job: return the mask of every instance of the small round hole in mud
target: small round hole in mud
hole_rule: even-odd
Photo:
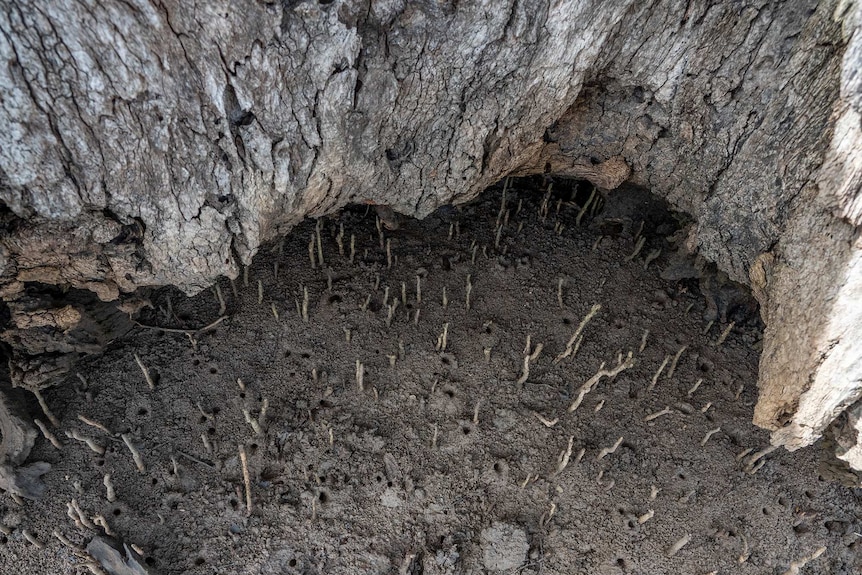
[[[291,567],[296,567],[297,565],[297,560],[294,558],[288,562],[288,565]]]
[[[213,427],[209,427],[211,428],[208,428],[207,433],[210,435],[215,435],[216,431],[217,430]]]
[[[318,500],[319,500],[321,504],[325,504],[329,501],[329,497],[326,491],[321,491],[318,496]]]
[[[211,375],[212,374],[216,374],[218,373],[218,369],[214,367],[211,367],[209,371]]]
[[[196,558],[194,563],[198,566],[202,565],[206,563],[206,561],[204,558],[200,557],[199,557],[197,558]]]
[[[156,560],[152,557],[146,557],[144,561],[148,566],[156,566]]]
[[[342,302],[342,298],[341,296],[336,294],[333,294],[329,296],[328,301],[329,304],[341,303]]]
[[[115,508],[112,512],[113,515],[116,516],[120,516],[122,513],[121,509],[117,508]]]
[[[149,413],[147,409],[145,408],[140,408],[137,413],[137,415],[141,416],[145,416]]]
[[[444,391],[444,394],[451,399],[452,398],[454,398],[455,394],[453,390],[448,389]]]

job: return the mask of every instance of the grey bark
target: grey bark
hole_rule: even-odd
[[[862,395],[862,241],[862,134],[862,38],[857,2],[785,2],[481,1],[190,2],[121,0],[43,3],[26,0],[5,3],[0,20],[0,123],[0,198],[6,205],[0,262],[1,297],[14,304],[35,283],[89,290],[109,302],[145,286],[175,285],[193,294],[249,262],[262,243],[286,232],[302,218],[323,216],[353,202],[370,201],[420,218],[442,204],[467,201],[507,174],[549,173],[586,178],[608,191],[627,181],[648,187],[696,220],[686,244],[738,281],[752,286],[767,322],[755,423],[774,430],[773,441],[793,449],[811,443]],[[861,470],[859,409],[841,419],[841,456]]]

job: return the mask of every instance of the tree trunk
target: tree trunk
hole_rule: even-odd
[[[26,368],[27,354],[76,351],[63,315],[21,303],[53,286],[91,291],[104,301],[117,300],[144,286],[175,285],[192,294],[248,264],[262,243],[288,231],[300,220],[333,212],[350,203],[373,202],[421,218],[440,205],[467,201],[508,174],[547,173],[585,178],[609,193],[625,181],[647,187],[695,219],[686,244],[755,292],[767,324],[754,423],[773,430],[773,442],[793,449],[813,443],[832,424],[839,456],[862,470],[862,257],[862,128],[862,15],[854,3],[805,1],[740,3],[597,1],[263,1],[199,2],[120,0],[46,3],[24,0],[5,3],[0,20],[0,122],[0,194],[4,232],[0,249],[0,290],[17,327],[4,336],[16,347],[17,381],[39,386],[51,380]],[[107,340],[118,324],[98,314],[89,329]],[[54,344],[24,336],[36,315],[40,335],[53,328]]]

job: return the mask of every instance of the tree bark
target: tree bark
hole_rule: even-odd
[[[248,264],[262,243],[287,232],[301,219],[331,213],[350,203],[369,201],[421,218],[442,204],[466,201],[508,174],[546,173],[586,178],[607,191],[627,182],[643,185],[695,218],[688,244],[758,296],[767,326],[754,422],[773,431],[773,442],[792,449],[810,444],[832,424],[840,457],[862,470],[858,437],[862,432],[862,191],[862,42],[860,6],[849,2],[682,2],[492,0],[211,2],[119,0],[46,3],[26,0],[5,3],[0,19],[0,122],[0,194],[4,234],[0,251],[0,295],[14,306],[35,285],[91,291],[107,302],[146,286],[175,285],[192,294]]]

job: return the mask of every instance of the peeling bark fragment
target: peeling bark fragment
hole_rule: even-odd
[[[14,495],[29,499],[37,499],[43,496],[46,488],[39,478],[50,470],[51,465],[44,462],[36,462],[26,466],[21,466],[28,456],[37,436],[37,432],[11,396],[12,390],[0,382],[0,488]]]

